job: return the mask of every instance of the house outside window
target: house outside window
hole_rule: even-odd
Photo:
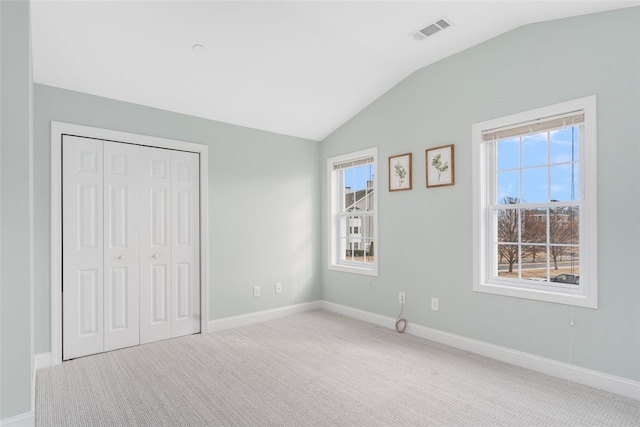
[[[588,97],[473,125],[474,209],[474,291],[588,307],[597,309],[596,133],[595,128],[595,97]]]
[[[377,247],[377,149],[373,148],[328,159],[327,165],[329,212],[329,269],[368,275],[377,275],[378,266]]]

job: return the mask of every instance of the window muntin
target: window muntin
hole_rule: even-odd
[[[484,292],[597,308],[597,259],[595,137],[595,97],[589,97],[473,125],[474,191],[474,290]]]
[[[377,261],[375,252],[377,228],[376,207],[376,149],[328,159],[331,208],[330,222],[331,226],[330,239],[330,259],[329,268],[366,274],[377,275]]]

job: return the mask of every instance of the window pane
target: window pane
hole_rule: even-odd
[[[374,261],[375,253],[376,250],[375,245],[373,241],[369,239],[364,239],[364,262],[371,263],[375,262]]]
[[[518,252],[518,245],[505,245],[499,244],[497,247],[498,271],[498,277],[505,278],[518,278],[518,266],[519,268],[518,259],[519,261]]]
[[[518,224],[519,210],[515,209],[501,209],[497,211],[497,221],[498,233],[497,231],[498,242],[503,243],[518,243],[519,239]]]
[[[361,239],[350,235],[345,238],[346,245],[345,248],[345,258],[349,261],[356,261],[360,258],[362,258],[361,243]]]
[[[353,187],[356,190],[361,190],[367,188],[367,181],[371,181],[370,180],[368,172],[369,167],[368,165],[364,165],[355,168],[355,183]]]
[[[568,265],[565,268],[569,274],[573,274],[579,277],[580,271],[580,257],[579,248],[577,245],[576,247],[572,247],[568,249],[568,256],[570,256],[570,261],[567,262]],[[577,283],[579,283],[579,279],[578,277]]]
[[[372,186],[373,178],[374,171],[373,164],[366,164],[368,165],[363,165],[345,169],[344,171],[345,177],[345,187],[349,188],[352,191],[362,190]]]
[[[543,165],[547,164],[548,160],[547,149],[547,132],[526,136],[522,138],[522,167]]]
[[[350,220],[348,216],[340,216],[340,235],[338,236],[340,244],[340,259],[350,261],[352,254],[349,247],[349,224]]]
[[[556,207],[549,209],[549,236],[551,244],[579,244],[579,217],[579,207]]]
[[[551,172],[551,201],[575,201],[578,197],[578,186],[579,182],[578,177],[578,164],[567,164],[565,165],[553,166],[550,168]]]
[[[497,158],[498,170],[519,168],[519,138],[499,140],[497,144]]]
[[[550,132],[550,164],[578,161],[577,152],[578,148],[577,127],[570,127]]]
[[[516,203],[520,198],[520,176],[519,171],[514,171],[510,172],[502,172],[497,174],[497,190],[496,199],[497,203]]]
[[[359,237],[359,230],[361,226],[362,218],[359,216],[350,216],[348,217],[349,229],[349,237]]]
[[[354,191],[345,192],[345,211],[349,212],[364,211],[369,211],[373,210],[373,202],[374,192],[372,188]]]
[[[547,281],[547,251],[546,246],[531,245],[529,246],[522,246],[522,279],[537,281]]]
[[[578,247],[555,246],[553,245],[549,247],[550,265],[550,272],[551,282],[566,283],[576,284],[579,283],[579,252]],[[572,275],[567,278],[566,275]]]
[[[574,206],[569,208],[569,219],[571,226],[571,230],[572,234],[570,243],[578,245],[580,244],[579,238],[580,220],[579,213],[580,215],[580,207]]]
[[[362,218],[358,216],[349,216],[349,233],[347,236],[348,247],[347,248],[347,255],[350,255],[354,261],[362,260],[362,236],[359,232],[354,234],[354,228],[360,228],[360,224],[362,223]]]
[[[521,236],[522,242],[529,243],[535,243],[546,244],[547,235],[546,230],[547,224],[546,209],[524,209],[522,215],[523,214]]]
[[[527,169],[522,171],[522,203],[540,203],[548,201],[548,167],[540,167],[538,168]]]
[[[358,251],[357,243],[347,237],[342,239],[343,245],[342,260],[352,262],[357,260],[357,249]]]
[[[343,216],[339,216],[338,231],[338,237],[342,239],[346,237],[348,233],[348,222],[347,218]],[[344,246],[341,246],[341,252],[344,248]]]
[[[345,237],[339,239],[340,245],[340,259],[344,261],[345,260],[350,261],[352,257],[352,253],[349,249],[348,243],[348,239]]]
[[[344,197],[344,209],[349,212],[362,211],[369,211],[373,210],[373,200],[374,192],[373,183],[374,169],[373,164],[368,164],[346,169],[344,171],[345,192]]]
[[[580,147],[578,142],[580,141],[580,132],[584,129],[582,124],[579,126],[574,126],[573,129],[574,134],[573,137],[573,157],[575,161],[579,161],[579,149]]]
[[[362,225],[361,229],[362,235],[362,245],[364,258],[363,261],[372,263],[374,260],[374,255],[376,248],[375,248],[373,232],[373,223],[374,219],[373,216],[362,216]]]

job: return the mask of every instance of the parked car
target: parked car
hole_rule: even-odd
[[[549,280],[552,282],[564,283],[573,284],[579,284],[579,275],[567,274],[561,274],[559,275],[554,277]]]

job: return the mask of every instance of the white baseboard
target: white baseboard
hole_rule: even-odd
[[[50,367],[52,366],[52,362],[51,353],[43,353],[39,354],[36,354],[34,358],[34,370],[38,371],[38,369]]]
[[[531,370],[617,394],[634,399],[640,400],[640,382],[633,381],[623,378],[549,359],[499,346],[411,323],[409,321],[406,333],[443,344]],[[396,319],[322,300],[322,309],[395,330],[395,323]]]
[[[7,427],[35,427],[35,416],[33,412],[26,413],[11,417],[0,420],[0,426]]]
[[[395,329],[396,319],[361,310],[323,300],[322,303],[322,308],[329,311],[349,317],[391,329]]]
[[[265,321],[288,316],[294,314],[315,310],[322,308],[322,301],[315,301],[313,302],[299,304],[241,315],[212,320],[208,321],[208,332],[213,332]]]

